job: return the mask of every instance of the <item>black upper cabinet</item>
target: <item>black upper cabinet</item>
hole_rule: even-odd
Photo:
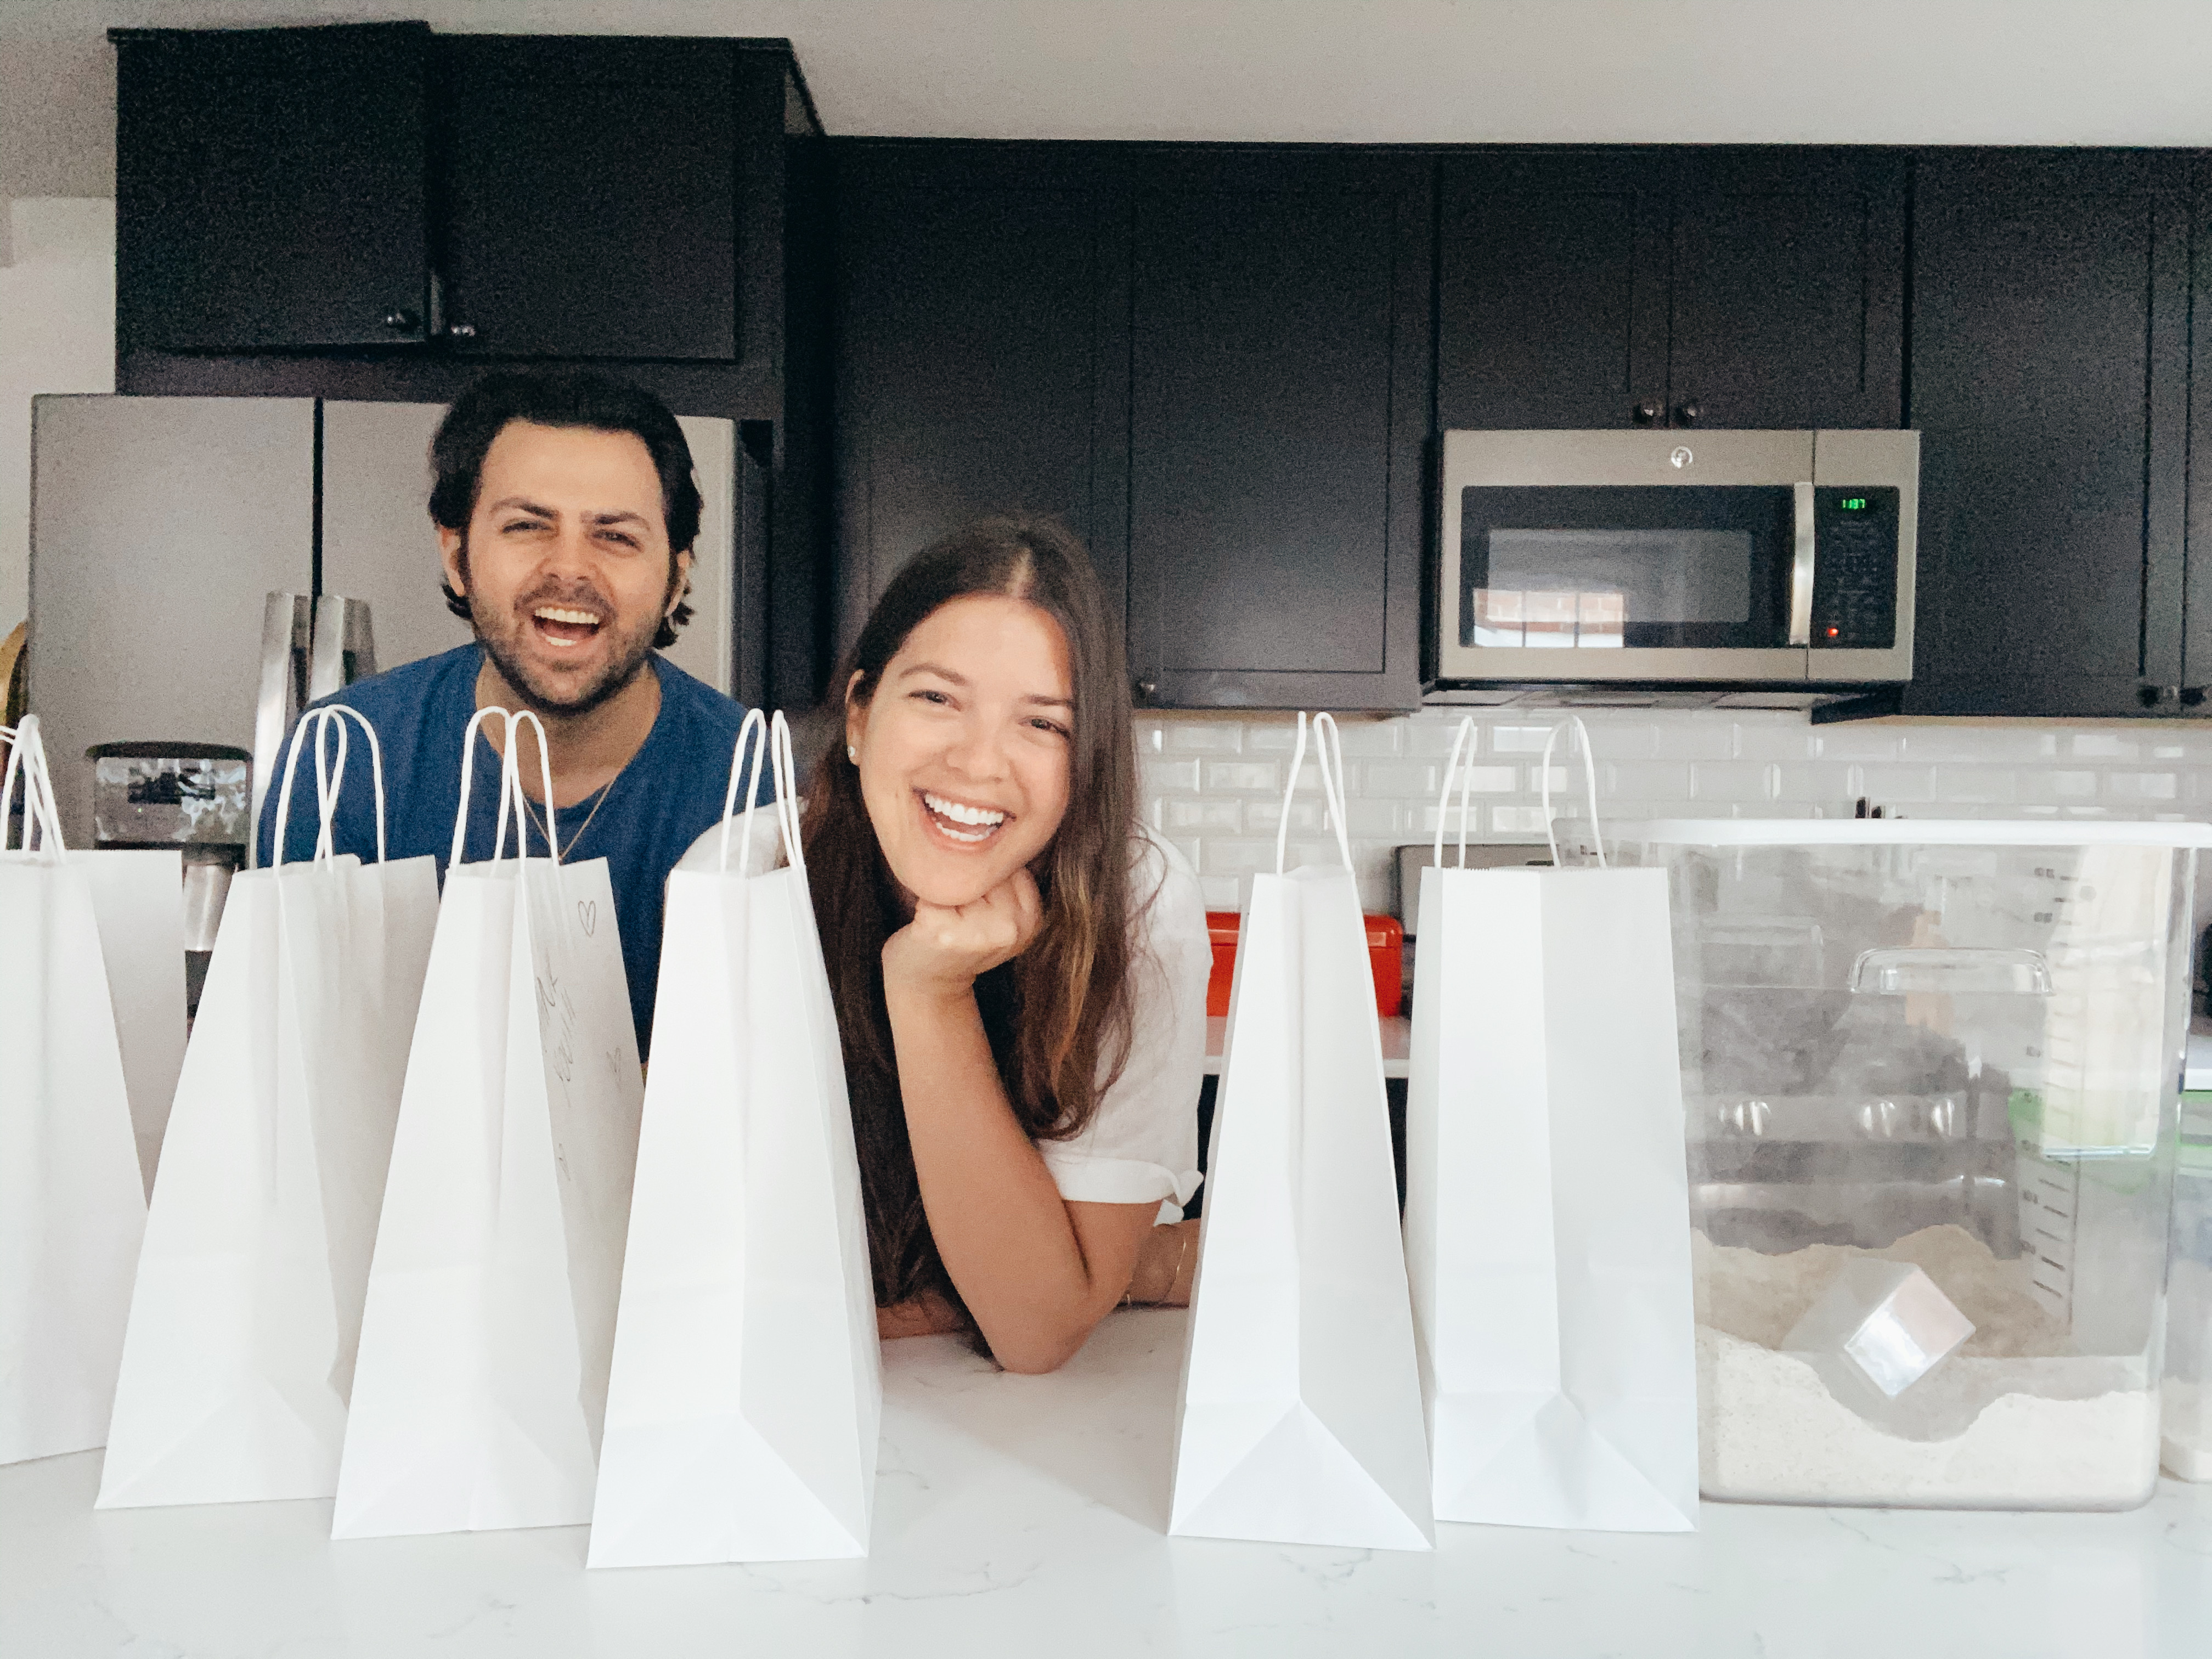
[[[1453,155],[1443,161],[1440,185],[1439,421],[1448,429],[1594,428],[1665,422],[1672,163],[1661,153],[1632,150],[1592,153],[1498,152]]]
[[[419,23],[270,30],[118,32],[118,325],[124,340],[178,352],[385,344],[424,338],[429,288],[426,161],[429,28]]]
[[[1905,161],[1895,152],[1808,149],[1732,151],[1693,152],[1681,162],[1675,201],[1668,403],[1674,424],[1760,428],[1895,428],[1902,419]]]
[[[2193,264],[2191,274],[2191,350],[2188,477],[2192,482],[2187,491],[2180,702],[2198,714],[2212,714],[2212,167],[2200,155],[2190,161]],[[2169,467],[2172,460],[2161,452],[2161,458]]]
[[[653,38],[434,35],[421,23],[264,30],[118,30],[118,343],[123,351],[239,353],[386,346],[483,357],[732,362],[757,343],[745,307],[754,287],[780,285],[780,269],[754,282],[739,266],[750,195],[781,188],[782,170],[765,149],[783,134],[790,56],[781,43]]]
[[[1085,540],[1112,605],[1126,608],[1130,665],[1140,702],[1163,707],[1410,707],[1418,702],[1422,459],[1428,416],[1430,166],[1408,155],[1086,144],[981,144],[854,141],[839,145],[838,495],[841,641],[848,644],[893,571],[928,541],[978,515],[1018,510],[1060,515]]]
[[[1923,431],[1915,678],[1905,695],[1906,712],[2062,716],[2134,714],[2179,705],[2183,683],[2191,159],[2172,152],[1983,151],[1935,154],[1922,161],[1916,185],[1911,424]]]
[[[724,40],[486,37],[442,40],[441,269],[445,319],[457,349],[492,356],[728,360],[737,356],[737,119],[732,100],[734,50]]]
[[[1901,416],[1905,161],[1894,151],[1796,148],[1470,153],[1444,161],[1440,191],[1438,414],[1445,428],[1675,427],[1897,427]]]
[[[838,147],[837,375],[841,645],[848,643],[890,577],[920,548],[973,519],[1014,511],[1055,515],[1084,538],[1116,616],[1122,609],[1127,564],[1127,210],[1119,164],[1091,149],[1061,146],[857,143]]]
[[[1129,641],[1140,698],[1171,706],[1386,708],[1418,704],[1423,460],[1428,417],[1430,163],[1398,152],[1190,150],[1158,151],[1146,159],[1134,188],[1132,230]]]

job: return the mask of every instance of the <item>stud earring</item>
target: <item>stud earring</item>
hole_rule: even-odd
[[[857,749],[855,745],[848,744],[847,750],[848,762],[857,764]]]

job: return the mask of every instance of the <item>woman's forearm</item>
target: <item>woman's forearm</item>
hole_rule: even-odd
[[[1110,1228],[1088,1257],[1056,1184],[1009,1107],[971,990],[949,994],[933,989],[891,991],[887,997],[902,1095],[924,1208],[945,1267],[1000,1363],[1018,1372],[1050,1370],[1073,1354],[1128,1285],[1140,1235],[1135,1229]]]

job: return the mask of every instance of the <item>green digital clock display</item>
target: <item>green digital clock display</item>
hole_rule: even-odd
[[[1870,503],[1868,498],[1855,496],[1840,499],[1838,504],[1840,510],[1847,512],[1861,512],[1869,510]]]

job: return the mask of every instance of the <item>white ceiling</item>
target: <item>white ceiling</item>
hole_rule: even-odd
[[[261,0],[0,0],[0,32],[86,36],[113,24],[213,24],[426,17],[439,27],[481,31],[765,34],[791,37],[825,122],[833,132],[1011,137],[1348,141],[1762,141],[2212,143],[2212,0],[356,0],[345,5]]]

